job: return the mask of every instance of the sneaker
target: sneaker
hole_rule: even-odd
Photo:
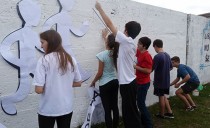
[[[159,114],[161,113],[155,114],[156,117],[163,119],[166,117]]]
[[[188,107],[184,110],[189,111],[194,111],[194,108],[192,107]]]
[[[174,114],[172,113],[165,113],[164,116],[165,118],[174,119]]]

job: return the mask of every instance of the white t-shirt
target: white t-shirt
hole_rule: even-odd
[[[56,53],[51,53],[44,56],[39,59],[37,65],[34,78],[33,85],[38,86],[44,86],[44,91],[41,95],[38,112],[40,115],[49,116],[59,116],[67,114],[72,112],[73,110],[73,82],[76,82],[81,81],[81,76],[79,72],[78,68],[76,64],[76,59],[72,58],[74,66],[74,70],[73,72],[72,67],[70,63],[69,62],[69,67],[68,71],[64,74],[62,74],[59,68],[59,61]]]
[[[117,40],[115,41],[120,43],[119,48],[118,58],[117,60],[118,76],[119,84],[128,84],[130,83],[136,78],[134,69],[133,64],[134,66],[134,60],[136,52],[136,47],[134,43],[134,41],[131,37],[127,37],[126,35],[119,31],[118,31],[115,39]]]

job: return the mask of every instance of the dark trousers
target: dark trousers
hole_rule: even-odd
[[[147,94],[150,84],[150,81],[149,83],[137,85],[137,104],[139,109],[141,113],[141,119],[142,123],[145,128],[152,128],[152,123],[150,114],[147,108],[145,103]]]
[[[129,84],[124,84],[120,85],[120,91],[122,99],[122,112],[123,120],[125,128],[142,128],[141,120],[141,116],[139,111],[138,110],[136,102],[136,95],[137,89],[136,82],[135,80],[133,81]]]
[[[105,121],[107,128],[117,128],[119,124],[119,117],[118,100],[118,93],[119,83],[117,79],[116,79],[114,80],[113,80],[104,85],[99,87],[100,91],[100,94],[101,98],[105,113]],[[112,117],[112,111],[113,113],[113,120]]]
[[[38,114],[38,116],[39,128],[54,128],[55,120],[57,124],[57,128],[70,128],[70,126],[72,115],[73,112],[70,113],[65,115],[64,115],[56,117],[50,117],[52,116],[48,117],[50,116],[45,116]]]

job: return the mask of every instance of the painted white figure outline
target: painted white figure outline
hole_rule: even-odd
[[[71,46],[70,42],[71,42],[69,37],[70,31],[76,36],[80,37],[84,36],[87,32],[89,28],[89,24],[88,21],[83,22],[83,23],[79,29],[76,28],[72,26],[71,19],[71,18],[68,13],[69,10],[70,12],[74,4],[74,0],[58,0],[58,2],[60,6],[60,11],[56,14],[52,16],[47,19],[43,26],[43,31],[51,29],[53,25],[56,25],[56,31],[58,31],[62,38],[62,42],[65,49],[69,54],[75,58],[75,56],[71,48]],[[79,70],[81,74],[83,82],[90,78],[91,76],[92,75],[88,72],[82,69],[78,62],[78,64]]]
[[[17,5],[18,13],[20,17],[23,22],[22,28],[19,29],[9,34],[3,41],[0,47],[0,51],[2,56],[5,60],[7,62],[18,70],[19,85],[18,86],[17,91],[13,94],[6,96],[1,99],[1,106],[4,112],[9,115],[16,115],[17,113],[15,103],[19,102],[23,100],[27,97],[30,92],[31,83],[30,78],[33,74],[36,64],[37,60],[36,59],[35,46],[40,44],[40,40],[38,34],[31,29],[32,26],[34,26],[38,25],[40,18],[41,14],[41,10],[37,3],[34,2],[30,0],[21,0]],[[18,57],[15,57],[12,53],[10,49],[14,42],[18,42]]]
[[[7,128],[5,126],[0,123],[0,128]]]

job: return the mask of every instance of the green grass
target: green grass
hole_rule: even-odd
[[[196,110],[188,112],[189,111],[185,111],[184,106],[184,105],[180,99],[177,98],[179,97],[173,96],[175,97],[170,97],[169,99],[175,118],[173,119],[160,119],[154,116],[158,111],[159,109],[158,104],[155,104],[149,107],[149,110],[151,114],[154,126],[154,128],[210,128],[210,84],[206,85],[205,85],[203,90],[200,92],[199,96],[192,96],[192,98],[196,104],[198,108]],[[91,128],[106,128],[105,123],[99,123],[101,124],[92,125]],[[123,125],[122,121],[121,119],[119,128],[124,128]]]
[[[196,104],[198,108],[193,111],[185,111],[183,102],[177,97],[176,96],[169,98],[172,109],[175,116],[175,119],[159,119],[154,116],[154,114],[158,112],[158,104],[156,104],[152,106],[149,107],[149,110],[151,113],[154,125],[154,128],[210,128],[210,84],[206,85],[205,85],[203,90],[199,93],[199,96],[192,96],[192,98]]]

